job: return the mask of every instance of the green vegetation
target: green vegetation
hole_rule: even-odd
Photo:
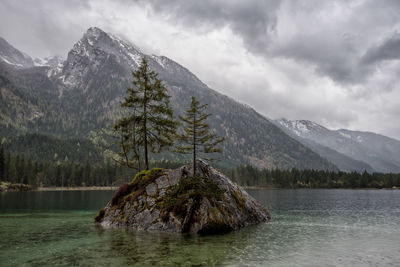
[[[121,137],[119,144],[122,151],[119,155],[121,164],[141,170],[141,150],[143,151],[144,163],[144,169],[149,170],[149,160],[148,158],[149,150],[153,153],[158,153],[167,148],[173,145],[174,141],[173,137],[175,133],[177,124],[173,118],[173,112],[169,104],[169,96],[166,88],[158,78],[158,74],[153,71],[150,71],[148,63],[144,56],[138,70],[132,72],[133,79],[132,83],[133,87],[126,90],[127,95],[120,106],[129,109],[129,114],[118,121],[114,126],[114,130],[118,132]]]
[[[119,185],[132,180],[133,177],[155,172],[161,168],[173,169],[180,167],[183,163],[179,162],[164,160],[150,162],[151,170],[137,173],[137,171],[128,167],[119,165],[115,162],[106,162],[93,164],[88,161],[84,163],[75,162],[70,160],[66,161],[54,161],[33,159],[22,153],[18,154],[12,154],[4,146],[0,146],[0,181],[7,182],[13,184],[24,184],[29,185],[33,188],[40,186],[48,187],[55,186],[60,187],[89,186],[104,186]],[[228,176],[241,185],[248,186],[255,186],[279,188],[385,188],[400,187],[400,174],[396,174],[344,172],[313,170],[299,170],[295,169],[287,170],[271,169],[273,170],[264,169],[260,170],[250,165],[243,165],[231,170],[227,169],[223,170]]]
[[[61,163],[66,162],[83,162],[88,161],[92,164],[100,163],[104,162],[104,158],[100,149],[93,144],[89,139],[64,139],[42,134],[35,133],[31,133],[13,137],[3,138],[3,145],[5,150],[10,151],[14,154],[24,155],[25,158],[29,158],[33,160],[48,161],[52,161]]]
[[[5,191],[28,191],[32,189],[32,188],[30,185],[18,183],[2,182],[0,180],[0,192]]]
[[[144,170],[137,173],[132,181],[132,183],[139,182],[137,181],[145,180],[156,176],[164,169],[160,168],[153,168],[149,170]]]
[[[130,202],[134,200],[145,191],[146,186],[153,182],[157,178],[160,176],[163,171],[163,169],[158,168],[154,168],[149,170],[145,170],[138,173],[136,175],[132,182],[123,184],[115,193],[112,198],[111,203],[113,206],[118,204],[120,199],[121,199],[128,194],[130,198]]]
[[[224,137],[220,137],[215,134],[210,132],[209,124],[204,121],[212,114],[207,114],[205,111],[208,105],[206,104],[201,105],[192,95],[190,107],[186,111],[184,116],[179,116],[179,119],[183,122],[185,126],[182,133],[177,133],[177,138],[182,144],[178,146],[176,151],[179,153],[189,154],[193,154],[193,176],[197,175],[196,174],[196,158],[198,152],[209,153],[222,152],[222,149],[215,147],[219,144],[224,141]],[[200,147],[202,150],[198,151]]]
[[[287,170],[278,170],[280,169],[269,170],[265,169],[261,170],[249,165],[246,165],[235,168],[229,175],[241,185],[250,186],[256,186],[280,188],[385,188],[400,187],[400,174],[369,173],[365,172],[361,173],[355,172],[340,172],[316,170],[299,170],[295,169]]]
[[[191,176],[186,178],[182,178],[177,185],[170,187],[164,196],[157,204],[160,207],[162,219],[169,219],[168,212],[173,212],[174,214],[186,219],[188,226],[194,212],[199,206],[202,199],[206,198],[211,201],[220,200],[223,198],[224,190],[220,189],[215,181],[204,177],[195,176]]]
[[[4,181],[15,184],[27,184],[35,188],[40,186],[47,187],[55,186],[60,187],[89,186],[104,186],[119,185],[130,180],[135,176],[136,171],[125,166],[121,166],[114,162],[107,162],[96,164],[92,164],[88,161],[84,163],[80,163],[72,161],[60,161],[34,160],[30,158],[27,159],[24,154],[13,155],[5,150],[3,146],[0,146],[0,174],[1,172],[0,181]],[[165,160],[154,162],[150,162],[150,166],[159,166],[163,168],[177,168],[183,164],[179,162],[173,162]],[[149,172],[155,171],[151,169]]]
[[[0,182],[5,176],[4,174],[5,170],[5,156],[4,149],[1,145],[0,147]]]

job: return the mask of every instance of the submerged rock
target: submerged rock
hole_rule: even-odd
[[[132,182],[122,185],[105,208],[100,211],[95,220],[105,226],[126,226],[142,230],[153,230],[184,233],[216,233],[230,231],[258,223],[269,221],[270,217],[269,213],[249,195],[227,177],[200,159],[197,163],[197,176],[193,177],[190,165],[174,170],[153,169],[139,173]]]

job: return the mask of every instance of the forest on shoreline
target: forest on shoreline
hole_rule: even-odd
[[[128,181],[131,181],[137,171],[128,167],[119,165],[118,163],[109,161],[101,164],[94,164],[87,162],[83,163],[79,163],[71,161],[64,162],[54,161],[56,162],[34,160],[25,158],[24,155],[14,155],[9,152],[5,152],[3,146],[0,149],[0,181],[15,184],[24,184],[28,185],[33,189],[40,187],[91,187],[118,186]],[[234,181],[243,186],[265,187],[272,188],[385,188],[400,187],[400,174],[369,173],[367,172],[360,173],[356,172],[338,172],[319,170],[312,170],[306,169],[302,170],[294,169],[287,170],[273,169],[259,169],[250,165],[242,165],[229,170],[223,169],[220,170]],[[151,161],[149,166],[171,169],[177,168],[188,163],[177,162],[165,160],[159,161]]]
[[[369,173],[365,171],[363,173],[355,172],[317,170],[303,169],[305,170],[292,169],[288,170],[272,169],[263,169],[261,170],[250,165],[244,165],[236,167],[229,175],[232,179],[242,186],[269,187],[270,188],[353,188],[400,188],[400,174],[386,173]]]

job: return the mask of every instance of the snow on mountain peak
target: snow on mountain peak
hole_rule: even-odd
[[[362,136],[352,133],[342,129],[338,130],[338,133],[342,136],[348,139],[354,140],[355,141],[359,143],[363,142],[365,140],[362,137]]]
[[[312,132],[324,130],[326,130],[327,129],[318,124],[311,121],[305,120],[293,120],[281,119],[276,121],[283,126],[287,128],[297,135],[297,136],[301,136],[303,137],[308,134]]]
[[[33,60],[35,66],[41,66],[58,67],[63,64],[64,60],[62,57],[58,56],[51,56],[53,57],[48,57],[42,58],[38,57]]]
[[[83,36],[73,47],[69,54],[63,69],[62,73],[60,73],[58,79],[63,83],[70,86],[78,86],[84,82],[84,76],[88,73],[96,73],[99,67],[105,62],[109,60],[114,60],[119,63],[120,63],[128,70],[136,69],[140,65],[141,60],[144,55],[137,47],[132,44],[102,30],[96,27],[90,27]]]
[[[165,69],[166,67],[166,58],[162,56],[152,55],[151,58],[155,60],[161,67]]]

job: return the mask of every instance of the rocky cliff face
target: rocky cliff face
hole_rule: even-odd
[[[175,170],[167,170],[155,169],[138,174],[132,183],[125,184],[115,193],[111,201],[101,210],[96,218],[96,222],[100,223],[104,226],[126,226],[141,230],[153,230],[183,233],[196,233],[205,234],[232,231],[246,226],[269,221],[270,217],[269,213],[249,195],[227,177],[203,161],[198,161],[197,176],[192,178],[191,166],[184,166]]]

